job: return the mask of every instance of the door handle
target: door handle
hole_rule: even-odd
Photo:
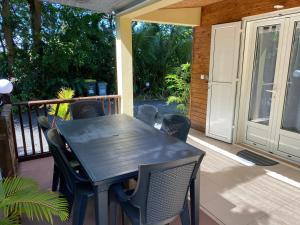
[[[277,92],[274,90],[266,90],[266,92],[273,93],[275,94]]]

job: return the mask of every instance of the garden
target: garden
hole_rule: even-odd
[[[94,13],[87,10],[32,0],[4,0],[1,5],[1,14],[0,23],[1,27],[0,44],[0,78],[9,78],[14,84],[14,91],[12,96],[14,102],[56,98],[59,91],[63,88],[71,88],[74,92],[74,96],[83,96],[99,93],[89,93],[89,84],[100,82],[107,85],[107,94],[116,94],[116,71],[115,42],[116,28],[115,19],[113,15]],[[132,22],[133,38],[134,88],[134,95],[137,101],[154,99],[163,102],[179,104],[178,110],[185,113],[189,94],[190,69],[192,41],[192,28],[171,25],[153,24],[138,22]]]

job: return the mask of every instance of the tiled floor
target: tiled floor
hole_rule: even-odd
[[[256,166],[236,156],[236,153],[243,148],[237,146],[231,145],[208,138],[202,133],[192,130],[190,133],[188,142],[193,145],[207,152],[201,167],[201,211],[202,209],[200,225],[216,225],[212,218],[220,224],[233,225],[300,225],[300,170],[288,166],[282,163],[269,167],[262,167]],[[31,177],[38,181],[43,188],[49,189],[51,182],[52,169],[53,163],[51,158],[41,159],[20,164],[20,174],[24,176]],[[94,203],[90,203],[86,218],[85,224],[90,225],[94,224],[94,217],[92,208]],[[41,224],[34,222],[24,221],[26,225]],[[177,221],[171,225],[181,224]],[[54,224],[63,224],[57,222]]]
[[[52,179],[53,160],[49,157],[50,158],[46,158],[35,160],[20,163],[19,168],[19,174],[22,176],[32,178],[38,182],[42,189],[50,190]],[[95,219],[94,212],[94,201],[89,202],[84,225],[95,225],[94,217]],[[201,211],[200,212],[200,225],[218,225],[214,220]],[[44,223],[35,221],[30,221],[23,217],[22,222],[23,225],[49,225],[48,223]],[[67,225],[72,224],[71,220],[65,223],[60,222],[57,218],[54,221],[54,225]],[[179,220],[177,220],[170,225],[179,225],[181,224]]]
[[[233,225],[296,225],[300,224],[300,170],[286,165],[282,163],[269,167],[262,167],[256,166],[234,155],[242,148],[221,142],[205,137],[202,133],[195,131],[191,131],[189,137],[189,143],[207,152],[201,168],[201,206],[204,211],[215,218],[220,224]]]

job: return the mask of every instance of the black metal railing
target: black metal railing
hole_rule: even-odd
[[[13,104],[15,111],[13,121],[13,132],[14,138],[16,145],[16,151],[19,161],[24,161],[39,158],[46,157],[50,155],[46,141],[42,133],[41,128],[37,124],[37,119],[40,115],[44,115],[48,117],[52,127],[53,127],[58,116],[59,109],[62,104],[85,100],[97,100],[102,102],[102,108],[106,115],[116,114],[120,113],[121,96],[117,95],[109,95],[107,96],[100,96],[84,97],[68,99],[61,100],[61,99],[46,100],[42,100],[23,102]],[[56,105],[54,115],[49,115],[49,110],[52,105]],[[66,119],[68,117],[69,111],[67,111],[62,119]]]

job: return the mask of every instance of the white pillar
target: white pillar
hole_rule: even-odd
[[[132,32],[131,19],[126,18],[122,17],[117,17],[117,28],[116,47],[117,69],[117,80],[118,94],[121,95],[121,113],[124,113],[133,116],[133,80],[132,47]]]

